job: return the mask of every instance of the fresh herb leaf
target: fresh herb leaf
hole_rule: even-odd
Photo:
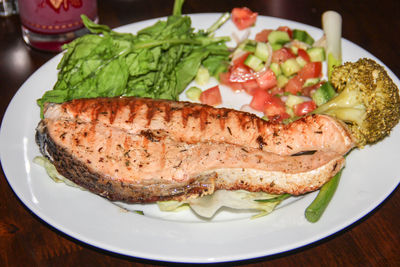
[[[85,35],[64,46],[65,52],[58,66],[58,79],[52,90],[48,91],[37,101],[42,113],[44,103],[49,102],[60,103],[80,98],[128,96],[147,97],[163,99],[179,100],[179,95],[195,77],[199,67],[203,65],[208,69],[211,75],[216,76],[227,69],[229,60],[229,51],[225,43],[230,39],[228,37],[211,37],[212,31],[207,32],[202,30],[195,32],[191,25],[190,17],[181,15],[183,0],[175,0],[174,14],[165,21],[158,21],[153,25],[141,30],[135,35],[128,33],[119,33],[111,30],[108,26],[96,24],[86,17],[82,16],[83,22],[92,34]],[[214,30],[226,21],[226,16],[220,18],[213,28]]]

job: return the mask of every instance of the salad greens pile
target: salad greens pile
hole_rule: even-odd
[[[135,35],[128,33],[121,33],[111,30],[108,26],[95,24],[85,16],[81,16],[84,24],[92,34],[85,35],[64,46],[65,53],[57,68],[59,70],[57,82],[52,90],[48,91],[37,101],[42,111],[44,103],[48,102],[59,103],[79,98],[133,96],[177,100],[180,94],[194,78],[201,64],[207,68],[211,75],[216,76],[221,72],[225,71],[229,63],[229,51],[225,43],[229,41],[229,37],[214,37],[212,33],[230,17],[224,15],[207,30],[200,30],[195,32],[191,25],[190,17],[181,15],[181,11],[184,0],[176,0],[172,15],[168,17],[166,21],[159,21],[149,27],[142,29]]]

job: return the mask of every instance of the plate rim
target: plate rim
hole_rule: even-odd
[[[57,226],[57,222],[53,220],[44,214],[32,208],[24,198],[17,192],[12,183],[7,172],[7,167],[3,165],[4,153],[0,152],[0,160],[5,177],[9,185],[16,196],[23,204],[27,208],[31,211],[44,222],[53,228],[79,241],[94,247],[105,250],[110,252],[127,256],[158,261],[175,262],[211,263],[235,261],[258,258],[283,253],[303,247],[313,244],[334,235],[343,230],[347,229],[382,205],[388,197],[389,198],[397,188],[400,181],[391,189],[390,193],[375,201],[380,203],[376,203],[372,204],[372,208],[363,212],[354,220],[348,224],[348,223],[343,227],[342,225],[330,230],[328,234],[324,234],[316,239],[314,238],[310,241],[298,242],[301,243],[286,250],[277,251],[272,253],[260,255],[259,254],[245,257],[241,256],[234,257],[230,259],[221,259],[216,261],[212,260],[211,261],[202,259],[175,259],[162,257],[158,259],[148,255],[141,255],[129,253],[125,253],[122,251],[116,251],[110,248],[96,244],[82,237],[77,237],[76,233],[72,233],[67,229],[63,229],[63,227]],[[20,87],[10,101],[4,114],[1,125],[3,125],[8,115],[10,106],[18,94],[22,94],[22,88],[24,88],[31,78],[50,62],[55,61],[56,58],[62,55],[58,54],[38,68]],[[154,21],[161,19],[165,19],[167,17],[160,17],[136,22],[121,26],[114,29],[118,31],[128,27],[132,27],[133,24],[145,23],[149,23],[149,25]],[[342,37],[343,41],[348,42],[362,49],[370,55],[375,60],[384,66],[386,70],[390,73],[392,77],[396,78],[398,83],[396,75],[382,62],[366,50],[352,42]],[[284,19],[276,17],[264,16],[259,16],[269,19],[279,20],[280,21],[300,24],[306,27],[311,27],[319,31],[322,30],[314,26],[291,20]],[[193,14],[184,14],[191,17],[198,16],[220,15],[222,13],[197,13]],[[2,126],[0,129],[0,143],[5,131]]]

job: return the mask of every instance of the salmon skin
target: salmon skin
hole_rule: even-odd
[[[277,194],[287,193],[297,195],[317,190],[342,168],[345,163],[343,156],[355,145],[344,125],[329,116],[311,115],[288,125],[272,124],[248,113],[227,109],[219,109],[204,105],[191,103],[128,97],[111,98],[81,99],[61,104],[45,104],[44,118],[37,127],[36,137],[41,153],[50,159],[58,171],[67,178],[87,189],[106,198],[131,203],[142,203],[173,199],[179,200],[211,194],[218,189],[236,190],[261,191]]]

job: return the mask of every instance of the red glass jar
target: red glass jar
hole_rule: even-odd
[[[37,49],[48,51],[60,52],[63,44],[67,43],[89,31],[84,27],[80,15],[84,14],[92,20],[97,22],[97,0],[18,0],[19,10],[22,28],[22,32],[24,41],[31,46]]]

